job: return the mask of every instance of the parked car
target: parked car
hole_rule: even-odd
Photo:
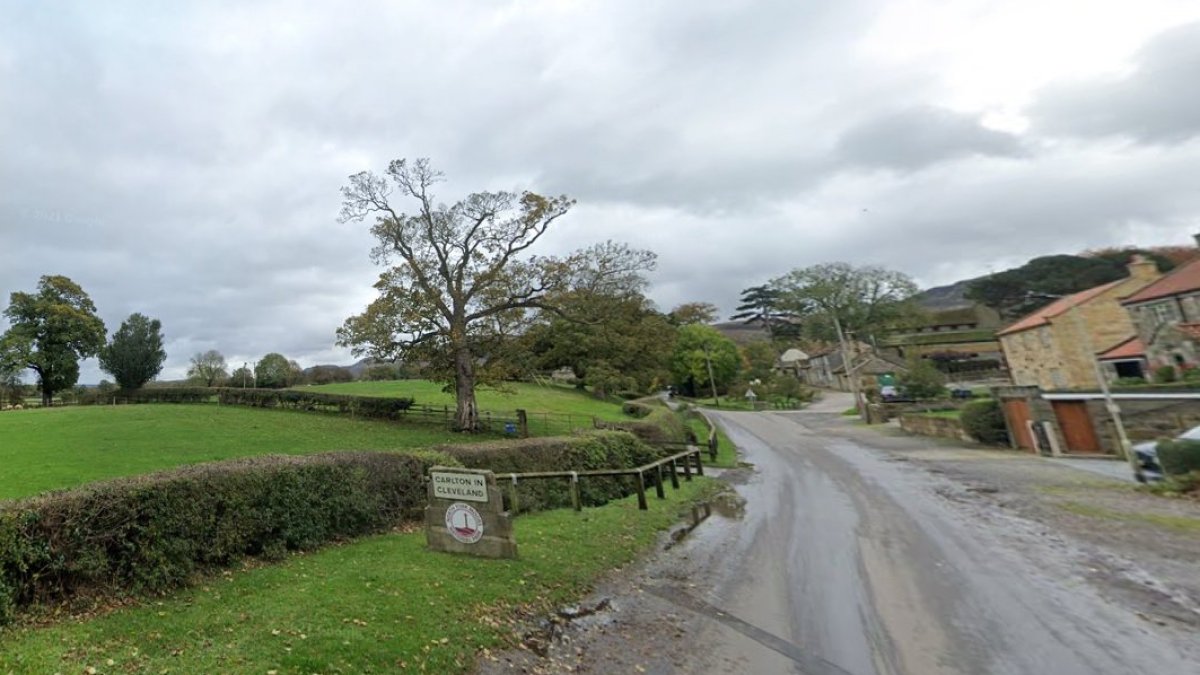
[[[1148,441],[1135,444],[1131,447],[1141,470],[1139,478],[1142,482],[1151,481],[1159,481],[1163,479],[1164,473],[1158,459],[1157,450],[1158,441]],[[1200,441],[1200,426],[1196,426],[1175,437],[1175,440],[1185,440]]]

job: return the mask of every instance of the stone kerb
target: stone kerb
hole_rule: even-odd
[[[428,504],[425,510],[425,530],[430,550],[496,558],[517,558],[517,548],[509,515],[503,511],[502,495],[496,484],[495,476],[491,471],[456,467],[435,466],[430,469],[428,487]]]

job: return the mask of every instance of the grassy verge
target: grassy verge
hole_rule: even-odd
[[[1083,503],[1069,501],[1058,504],[1061,508],[1072,513],[1098,519],[1150,524],[1186,533],[1200,533],[1200,519],[1190,517],[1148,513],[1135,513],[1118,511]]]
[[[571,387],[516,382],[506,384],[503,389],[480,387],[476,393],[478,406],[483,410],[506,411],[525,409],[531,413],[546,412],[587,417],[594,416],[609,420],[625,419],[618,404],[600,399]],[[387,397],[412,397],[418,406],[455,406],[454,394],[443,391],[443,385],[425,380],[397,380],[393,381],[366,381],[323,385],[303,388],[327,393]]]
[[[166,599],[116,611],[95,619],[66,621],[52,626],[0,629],[0,672],[159,672],[356,673],[414,671],[445,673],[468,672],[478,651],[506,645],[511,639],[510,621],[522,610],[542,611],[581,596],[602,573],[630,562],[654,541],[659,531],[674,522],[684,506],[713,487],[714,483],[700,478],[668,492],[666,502],[651,498],[649,512],[639,512],[632,498],[578,513],[563,509],[522,517],[515,524],[521,560],[496,561],[426,552],[423,533],[385,535],[293,558],[284,564],[226,574]]]
[[[736,468],[738,463],[737,449],[721,427],[717,424],[718,451],[716,460],[710,462],[706,453],[704,461],[713,466],[724,468]],[[707,439],[709,431],[707,426],[703,421],[690,416],[686,421],[687,425],[702,443]]]
[[[180,465],[265,454],[306,454],[334,450],[385,450],[422,447],[492,438],[457,434],[429,426],[416,426],[292,411],[253,409],[229,406],[149,404],[122,406],[67,407],[0,413],[0,499],[26,496],[52,489],[66,488],[105,478],[139,474]]]

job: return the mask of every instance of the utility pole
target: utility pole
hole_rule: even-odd
[[[714,399],[714,405],[719,408],[719,403],[713,370],[709,346],[706,342],[703,347],[706,359],[707,370],[710,382],[712,394]]]
[[[1080,334],[1083,347],[1087,352],[1091,361],[1096,379],[1098,383],[1104,399],[1106,409],[1113,421],[1121,451],[1131,466],[1135,476],[1139,482],[1144,482],[1144,478],[1141,468],[1126,432],[1119,406],[1116,402],[1111,393],[1106,376],[1096,354],[1092,341],[1077,305],[1072,307],[1070,311],[1076,332]]]
[[[1105,407],[1113,422],[1121,452],[1132,468],[1135,478],[1140,482],[1144,482],[1144,476],[1127,434],[1119,407],[1112,395],[1108,382],[1098,358],[1084,319],[1078,305],[1073,305],[1068,311],[1075,329],[1092,365],[1095,377],[1105,403]],[[1026,297],[1040,297],[1052,299],[1060,299],[1067,296],[1061,295],[1034,293],[1029,292]]]
[[[831,314],[837,335],[843,360],[843,367],[846,372],[850,387],[860,419],[867,421],[866,411],[861,400],[858,376],[851,370],[851,361],[846,338],[839,318],[835,312]]]

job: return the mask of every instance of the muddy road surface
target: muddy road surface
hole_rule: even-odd
[[[1088,580],[1087,559],[1067,536],[969,495],[970,488],[896,458],[872,445],[872,434],[844,433],[850,424],[836,414],[846,407],[835,401],[810,413],[713,413],[753,468],[726,475],[746,503],[735,517],[712,517],[681,543],[652,560],[638,575],[614,580],[592,597],[611,601],[611,610],[573,631],[546,658],[502,659],[484,668],[485,672],[798,673],[809,675],[862,675],[1015,674],[1096,675],[1117,674],[1200,675],[1200,633],[1194,623],[1159,620],[1113,599]]]

